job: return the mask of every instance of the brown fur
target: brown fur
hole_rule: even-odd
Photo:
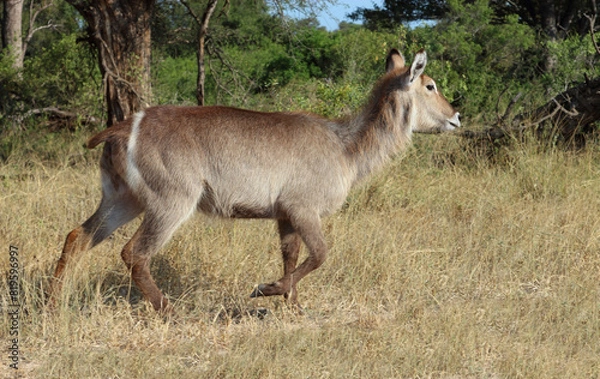
[[[386,62],[387,72],[377,84],[366,107],[356,117],[340,120],[330,120],[309,113],[267,113],[224,107],[186,107],[162,106],[150,108],[92,137],[87,144],[90,149],[105,142],[101,165],[103,197],[97,211],[83,224],[69,234],[56,270],[51,293],[52,302],[58,291],[67,263],[83,251],[100,243],[117,228],[144,212],[142,224],[121,254],[135,282],[156,310],[168,309],[168,302],[154,282],[149,271],[150,258],[171,236],[178,226],[196,210],[225,217],[246,218],[273,218],[278,222],[284,266],[283,278],[257,287],[251,296],[283,295],[293,303],[297,303],[296,283],[326,260],[327,248],[321,229],[321,218],[338,210],[353,185],[381,166],[395,153],[409,144],[412,130],[447,130],[459,125],[458,114],[437,90],[432,79],[422,74],[426,61],[425,52],[418,53],[411,67],[405,67],[403,58],[397,50],[391,50]],[[306,244],[310,255],[296,267],[301,240]]]

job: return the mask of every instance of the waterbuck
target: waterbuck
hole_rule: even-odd
[[[328,251],[321,228],[321,218],[331,214],[341,207],[353,185],[384,164],[394,154],[409,143],[413,131],[448,131],[460,126],[459,115],[438,90],[434,80],[423,74],[428,59],[424,50],[418,52],[409,68],[399,51],[393,48],[387,57],[385,74],[376,85],[365,107],[353,118],[331,120],[309,113],[265,113],[219,106],[207,107],[158,106],[146,109],[92,137],[88,142],[89,149],[105,143],[100,163],[102,190],[102,199],[97,210],[89,219],[69,233],[55,271],[50,293],[51,304],[55,301],[67,264],[84,251],[98,244],[120,227],[145,212],[140,227],[120,253],[139,289],[157,311],[170,309],[168,302],[155,283],[148,268],[151,257],[168,241],[175,230],[196,210],[209,214],[233,218],[268,218],[277,220],[283,258],[283,277],[271,283],[258,285],[251,297],[282,295],[292,304],[297,305],[296,283],[323,263]],[[297,267],[301,240],[308,247],[308,257]]]

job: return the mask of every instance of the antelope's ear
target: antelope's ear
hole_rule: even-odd
[[[427,61],[427,55],[424,49],[422,49],[416,54],[409,71],[409,85],[411,84],[418,78],[423,74]]]
[[[387,73],[396,69],[404,68],[405,64],[405,60],[401,53],[396,49],[395,48],[390,51],[390,52],[387,57],[386,62],[386,73]]]

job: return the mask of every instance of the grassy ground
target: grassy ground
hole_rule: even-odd
[[[9,245],[17,246],[20,269],[19,370],[10,369],[10,300],[7,280],[0,281],[0,313],[1,376],[31,378],[461,378],[600,378],[600,160],[597,147],[582,153],[537,150],[533,144],[497,152],[497,162],[474,158],[451,136],[416,136],[414,148],[352,193],[344,209],[323,222],[331,253],[325,264],[299,284],[299,298],[307,312],[295,316],[279,298],[249,299],[254,284],[279,278],[281,265],[276,229],[271,221],[224,221],[198,216],[183,226],[153,261],[152,270],[160,287],[174,301],[178,317],[165,322],[149,308],[131,282],[118,253],[136,228],[132,224],[86,255],[72,270],[59,310],[51,314],[44,309],[42,298],[67,232],[91,215],[100,197],[96,164],[98,151],[82,153],[80,140],[65,147],[51,159],[17,156],[0,166],[0,271],[9,273]]]

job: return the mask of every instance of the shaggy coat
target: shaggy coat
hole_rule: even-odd
[[[56,296],[67,263],[83,251],[97,245],[122,225],[144,212],[142,224],[121,253],[137,285],[156,310],[168,310],[168,302],[156,285],[149,272],[150,258],[194,211],[231,218],[270,218],[278,221],[284,265],[284,277],[274,282],[257,286],[251,296],[283,295],[297,305],[296,283],[323,263],[328,250],[321,230],[321,218],[331,214],[341,207],[353,185],[386,163],[395,153],[409,144],[413,131],[445,131],[460,126],[459,115],[437,89],[435,82],[423,73],[427,59],[424,50],[418,53],[410,67],[406,67],[403,56],[394,48],[387,57],[385,74],[376,85],[366,106],[353,118],[330,120],[310,113],[267,113],[220,106],[198,107],[157,106],[139,112],[131,118],[101,132],[88,140],[89,149],[105,143],[100,165],[102,182],[102,200],[96,212],[80,226],[69,233],[55,272],[50,301]],[[306,260],[297,266],[301,240],[306,244],[309,254]]]

